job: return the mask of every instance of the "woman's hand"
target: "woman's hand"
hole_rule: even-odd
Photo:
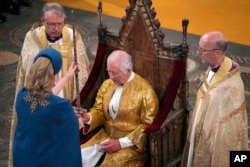
[[[54,95],[58,95],[59,93],[64,87],[69,80],[72,79],[75,73],[75,72],[79,72],[79,71],[77,63],[73,62],[72,62],[70,67],[69,68],[67,72],[64,76],[64,77],[60,79],[52,89],[52,91]]]
[[[68,77],[68,79],[71,79],[77,71],[78,73],[79,71],[78,64],[76,62],[72,62],[65,76],[66,77]]]

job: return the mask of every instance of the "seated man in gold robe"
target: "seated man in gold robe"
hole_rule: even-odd
[[[83,133],[86,134],[98,127],[103,125],[103,128],[89,140],[85,143],[81,145],[82,158],[84,167],[94,167],[101,156],[106,153],[104,160],[101,164],[102,167],[115,166],[123,167],[134,166],[140,167],[143,166],[146,160],[146,151],[147,135],[145,130],[153,121],[158,111],[158,100],[155,92],[149,83],[139,75],[133,72],[132,68],[133,64],[130,55],[124,51],[116,50],[110,54],[107,60],[107,71],[109,75],[109,79],[105,80],[99,89],[97,94],[95,103],[88,113],[77,113],[79,118],[79,122],[83,128]]]

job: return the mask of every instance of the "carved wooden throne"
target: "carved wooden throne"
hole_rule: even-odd
[[[158,96],[160,103],[160,110],[152,125],[146,130],[149,134],[148,151],[148,162],[145,163],[145,166],[158,167],[179,165],[181,159],[181,155],[186,135],[187,125],[188,85],[186,71],[187,58],[189,49],[186,41],[188,20],[182,20],[183,32],[183,38],[179,45],[164,46],[164,35],[160,29],[160,22],[155,19],[156,13],[152,7],[152,0],[129,0],[130,5],[126,9],[126,16],[122,20],[122,24],[118,36],[112,35],[102,23],[100,14],[99,16],[100,22],[98,29],[99,43],[96,58],[88,80],[80,94],[81,106],[88,109],[93,106],[97,91],[103,81],[109,77],[106,71],[106,60],[108,55],[115,49],[121,49],[127,51],[132,57],[134,65],[134,71],[146,79],[154,88]],[[99,11],[102,9],[99,5]],[[75,105],[76,101],[72,103]]]

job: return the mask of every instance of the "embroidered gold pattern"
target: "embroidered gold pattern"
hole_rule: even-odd
[[[38,104],[43,107],[45,107],[50,103],[45,99],[38,99],[37,97],[31,96],[29,93],[28,95],[24,97],[25,102],[27,102],[31,103],[30,108],[33,113],[36,108]]]

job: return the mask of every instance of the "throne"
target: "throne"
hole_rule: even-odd
[[[183,35],[181,43],[169,46],[164,46],[164,35],[160,29],[160,22],[155,19],[156,12],[152,6],[152,0],[129,0],[129,5],[126,9],[126,15],[121,19],[122,23],[118,36],[112,35],[102,23],[101,12],[102,11],[100,1],[98,8],[99,22],[99,26],[97,30],[99,39],[96,57],[90,74],[85,86],[81,91],[79,101],[81,107],[88,109],[92,107],[95,101],[96,94],[101,84],[108,76],[106,69],[106,64],[107,56],[114,50],[119,49],[127,51],[132,57],[134,65],[134,71],[146,79],[152,86],[155,90],[160,103],[158,114],[151,125],[147,128],[148,138],[148,162],[145,162],[145,166],[157,167],[170,166],[177,166],[180,164],[182,151],[184,146],[187,128],[188,106],[188,92],[187,69],[187,59],[189,48],[186,42],[188,21],[187,19],[182,19]],[[77,105],[77,100],[72,102],[73,107]]]

